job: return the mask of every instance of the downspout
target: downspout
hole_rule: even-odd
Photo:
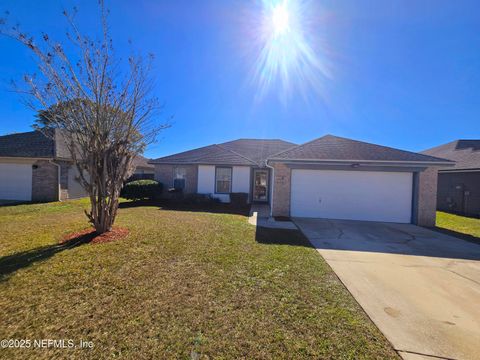
[[[268,158],[265,162],[266,167],[270,168],[272,170],[271,183],[271,189],[270,200],[271,204],[270,209],[270,217],[274,216],[273,215],[273,209],[274,193],[275,175],[275,171],[274,167],[270,166],[268,163]]]

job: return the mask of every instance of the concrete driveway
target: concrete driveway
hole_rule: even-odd
[[[480,245],[468,242],[412,225],[400,224],[318,219],[295,219],[296,224],[318,250],[366,312],[404,359],[431,359],[435,358],[456,359],[480,359]]]

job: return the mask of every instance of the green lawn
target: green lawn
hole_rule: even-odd
[[[256,232],[255,228],[247,223],[245,216],[238,215],[162,209],[157,206],[124,207],[120,210],[117,224],[131,231],[125,240],[102,244],[85,244],[75,247],[59,246],[58,242],[66,233],[83,229],[87,225],[82,211],[87,204],[84,200],[60,203],[0,207],[0,339],[68,339],[93,341],[94,349],[0,349],[0,357],[7,359],[20,358],[44,359],[61,358],[95,359],[118,358],[146,359],[163,358],[261,358],[384,359],[398,357],[391,346],[368,318],[318,254],[297,231],[281,230]]]
[[[443,212],[437,212],[437,227],[443,229],[460,234],[464,234],[466,238],[472,238],[472,240],[480,240],[480,219],[472,218],[461,216],[456,215]]]

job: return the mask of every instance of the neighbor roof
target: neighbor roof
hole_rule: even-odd
[[[417,153],[392,148],[373,144],[330,135],[326,135],[322,137],[274,155],[269,159],[274,160],[278,160],[329,161],[333,160],[344,161],[348,160],[359,161],[412,162],[423,162],[444,164],[450,162],[448,160]]]
[[[269,156],[292,147],[296,144],[277,139],[239,139],[220,144],[216,144],[175,154],[150,161],[151,164],[159,164],[163,163],[176,164],[201,164],[224,165],[231,165],[264,166],[266,160]]]
[[[137,168],[149,169],[153,170],[154,168],[154,166],[148,163],[150,160],[142,156],[138,155],[134,158],[133,163],[136,169]]]
[[[457,140],[426,150],[422,152],[423,154],[445,158],[456,162],[454,167],[449,167],[448,170],[463,170],[480,169],[480,140]]]
[[[71,159],[70,153],[67,147],[61,130],[57,129],[51,129],[42,131],[34,131],[0,136],[0,157],[42,158],[49,159]],[[138,167],[153,169],[152,165],[148,164],[148,159],[138,155],[133,164]]]
[[[39,131],[27,132],[0,136],[0,157],[20,157],[43,158],[54,158],[57,152],[55,146],[56,141],[54,140],[57,134],[50,131],[48,131],[48,136]]]

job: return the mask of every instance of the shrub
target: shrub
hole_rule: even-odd
[[[248,201],[248,194],[246,193],[231,193],[230,196],[230,201],[232,205],[242,207],[246,206]]]
[[[220,203],[220,199],[212,197],[212,195],[208,194],[186,194],[184,197],[182,202],[186,204],[195,204],[208,205]]]
[[[128,183],[124,186],[121,192],[122,197],[130,200],[151,199],[157,199],[161,197],[163,187],[161,183],[153,180],[137,180]]]

